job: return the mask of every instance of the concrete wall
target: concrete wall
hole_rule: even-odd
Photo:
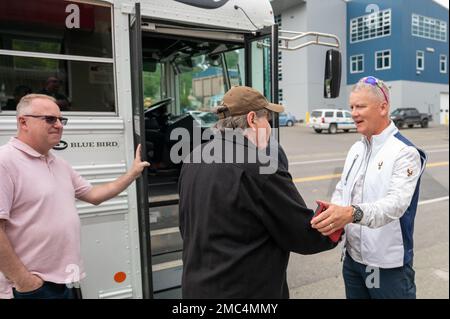
[[[335,0],[319,1],[309,0],[282,12],[282,29],[292,31],[312,31],[335,34],[340,38],[342,46],[343,66],[343,72],[341,82],[341,96],[336,99],[323,99],[323,82],[325,66],[325,53],[328,49],[324,47],[313,46],[296,51],[282,51],[282,68],[283,78],[280,82],[280,87],[283,91],[283,103],[289,112],[293,113],[299,120],[304,120],[307,112],[317,108],[329,107],[334,108],[345,107],[348,99],[345,88],[347,83],[346,74],[347,65],[346,60],[346,4],[341,0]]]
[[[283,78],[279,83],[279,88],[283,90],[283,103],[286,107],[288,112],[290,112],[295,115],[298,119],[304,118],[304,115],[307,110],[308,100],[308,85],[307,50],[302,50],[298,51],[282,51],[282,67],[281,67]],[[281,30],[298,31],[306,31],[307,25],[306,4],[304,3],[297,6],[293,7],[282,13],[282,23]]]
[[[400,81],[402,88],[401,87],[402,96],[401,105],[412,107],[416,107],[420,112],[429,113],[433,114],[433,122],[439,124],[440,108],[440,97],[441,93],[448,93],[449,89],[448,85],[442,84],[427,83],[411,81]]]
[[[308,111],[318,108],[346,108],[348,99],[346,93],[347,74],[346,72],[348,63],[346,58],[347,54],[346,41],[346,5],[344,1],[340,0],[317,1],[311,0],[307,2],[308,21],[307,30],[325,33],[331,33],[339,37],[341,43],[342,65],[341,92],[340,96],[335,99],[327,99],[323,98],[323,91],[325,63],[325,52],[329,49],[322,47],[314,46],[308,47],[308,79],[309,91],[308,89],[309,98]]]

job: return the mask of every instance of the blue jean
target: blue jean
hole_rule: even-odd
[[[74,288],[68,288],[66,284],[58,284],[50,282],[44,282],[43,286],[35,290],[28,292],[19,292],[13,288],[13,294],[15,299],[76,299],[76,294]]]
[[[346,295],[347,299],[416,299],[415,272],[412,267],[412,263],[396,268],[387,269],[371,267],[368,267],[355,261],[346,253],[343,268],[343,275],[345,286]]]

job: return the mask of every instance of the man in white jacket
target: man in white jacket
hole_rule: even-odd
[[[345,258],[343,268],[343,274],[347,299],[389,298],[416,298],[413,264],[413,229],[419,194],[420,177],[425,167],[426,155],[400,134],[398,130],[390,119],[390,96],[388,87],[379,79],[371,76],[362,79],[353,87],[350,97],[350,108],[359,133],[363,135],[362,139],[354,144],[348,153],[342,175],[326,211],[311,221],[312,227],[317,229],[326,236],[337,230],[345,227]]]

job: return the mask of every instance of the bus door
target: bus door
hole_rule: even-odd
[[[132,92],[134,144],[136,149],[138,144],[141,144],[141,152],[142,160],[147,160],[147,151],[143,110],[144,110],[143,84],[142,71],[143,67],[142,48],[142,39],[141,22],[140,3],[136,3],[134,15],[130,15],[130,51]],[[142,286],[142,293],[144,299],[153,298],[152,268],[151,253],[150,221],[148,195],[148,178],[145,170],[141,176],[136,182],[138,206],[137,208],[138,214],[141,266]]]
[[[200,133],[214,125],[218,118],[213,110],[221,101],[225,92],[233,85],[244,85],[245,60],[244,35],[240,32],[226,32],[222,30],[205,29],[195,26],[185,26],[175,25],[169,22],[142,17],[141,47],[143,64],[137,70],[142,70],[143,86],[143,95],[137,99],[144,101],[143,112],[145,128],[140,134],[145,135],[147,160],[152,164],[148,169],[148,196],[139,194],[142,207],[144,198],[148,200],[149,228],[151,239],[151,263],[154,298],[181,298],[182,250],[182,240],[179,230],[178,179],[182,164],[180,160],[174,160],[171,148],[181,140],[172,138],[172,133],[180,129],[187,131],[191,138],[186,146],[191,149],[203,141]]]
[[[130,23],[132,51],[133,103],[135,144],[143,144],[143,151],[151,165],[144,176],[139,180],[138,191],[142,275],[144,296],[158,298],[181,298],[182,242],[178,226],[178,195],[177,186],[181,163],[172,160],[171,148],[175,142],[171,137],[171,132],[181,128],[191,132],[190,136],[195,140],[195,132],[213,126],[218,118],[212,111],[221,101],[225,92],[233,85],[246,85],[255,87],[274,103],[278,103],[277,88],[277,65],[272,57],[277,56],[277,41],[272,39],[277,33],[276,27],[264,29],[257,33],[203,29],[199,27],[174,25],[169,22],[143,17],[139,23],[139,10],[136,6],[136,14],[132,18]]]

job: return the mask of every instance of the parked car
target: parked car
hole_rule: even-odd
[[[200,126],[205,127],[212,127],[218,120],[218,118],[217,114],[211,112],[197,111],[189,111],[186,113],[189,113],[197,122]]]
[[[356,129],[356,126],[349,111],[342,110],[338,109],[318,109],[312,111],[310,118],[309,127],[312,127],[317,133],[321,133],[323,131],[327,131],[331,134],[335,134],[339,130],[343,130],[344,132],[348,132],[352,129]]]
[[[198,116],[198,117],[201,121],[203,126],[210,127],[212,127],[219,119],[217,115],[217,114],[209,112],[203,112],[203,113]]]
[[[223,99],[224,95],[225,94],[219,94],[211,97],[209,101],[209,107],[212,108],[216,107],[220,105]]]
[[[398,108],[391,113],[391,119],[398,128],[402,128],[406,124],[410,129],[415,125],[419,125],[423,128],[427,127],[432,118],[431,114],[421,113],[415,108]]]
[[[283,112],[279,114],[279,125],[282,126],[286,126],[290,127],[294,125],[297,121],[295,117],[295,116],[288,112]]]

